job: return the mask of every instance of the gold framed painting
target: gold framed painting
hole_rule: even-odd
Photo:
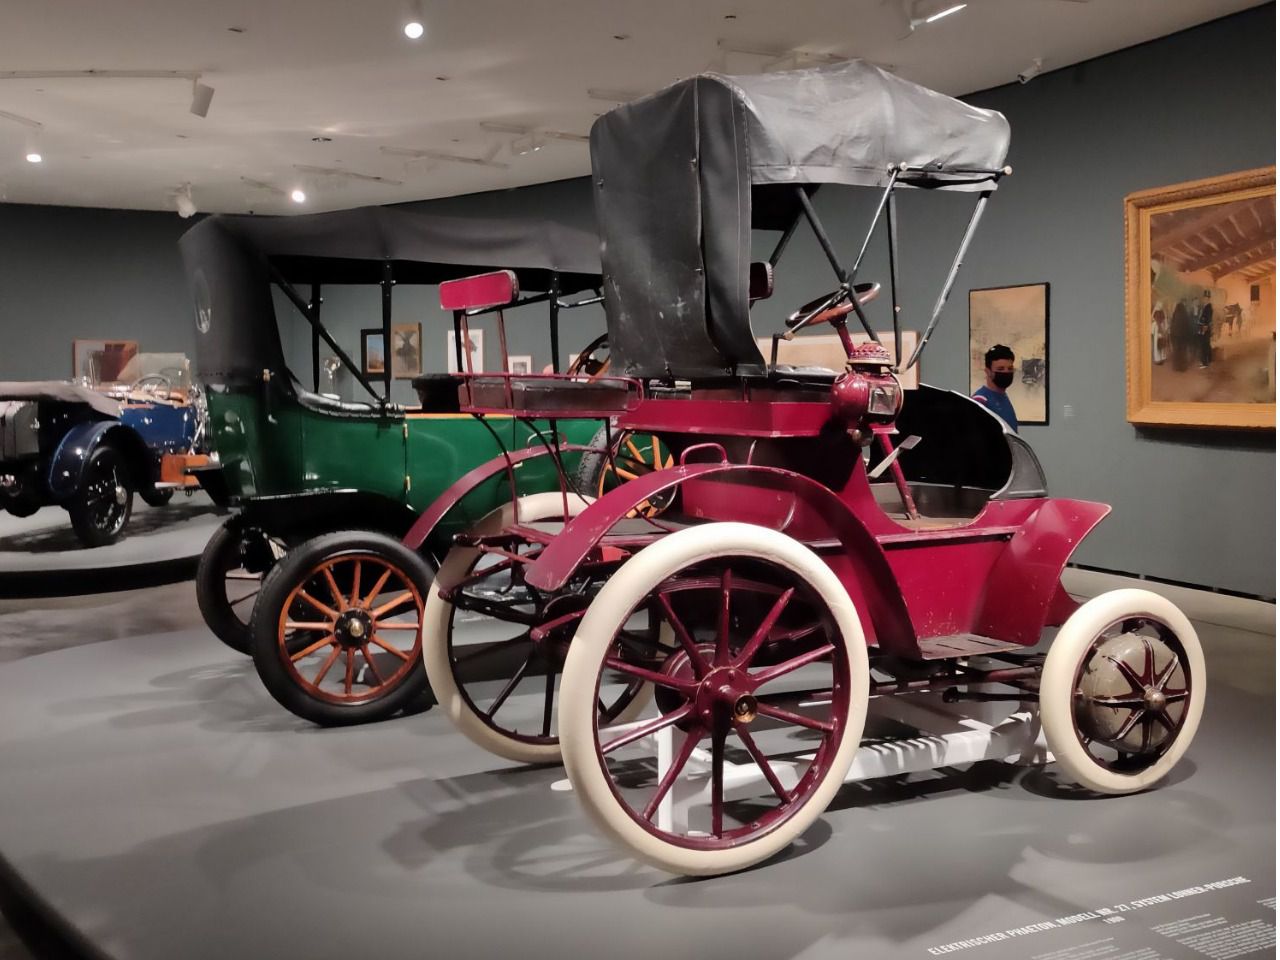
[[[1275,166],[1132,193],[1125,198],[1127,419],[1137,425],[1275,429],[1276,369],[1275,293],[1276,289]]]

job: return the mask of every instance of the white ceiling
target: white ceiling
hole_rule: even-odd
[[[33,127],[0,115],[0,201],[171,210],[175,189],[188,182],[197,208],[208,211],[299,212],[413,200],[555,180],[590,171],[585,142],[548,138],[540,151],[518,157],[510,148],[515,135],[492,126],[582,134],[610,103],[588,96],[588,89],[643,93],[708,68],[745,74],[776,66],[782,53],[866,58],[931,87],[957,95],[1009,82],[1037,57],[1049,71],[1256,5],[1257,0],[971,0],[967,9],[904,36],[901,0],[423,0],[426,37],[410,42],[401,31],[410,0],[6,0],[0,6],[0,72],[107,70],[195,73],[216,91],[206,119],[190,114],[190,79],[45,78],[0,80],[0,111],[38,123],[42,165],[25,162]],[[405,157],[386,150],[436,151],[474,158],[491,157],[495,166]],[[301,170],[299,166],[339,170],[396,183]],[[284,195],[298,185],[309,193],[304,207]]]

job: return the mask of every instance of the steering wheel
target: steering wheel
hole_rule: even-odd
[[[169,377],[158,373],[142,376],[133,382],[129,389],[129,393],[137,392],[149,394],[158,399],[162,398],[166,400],[170,399],[172,391],[172,382]]]
[[[793,334],[798,331],[807,327],[839,320],[854,310],[854,296],[859,306],[865,304],[875,299],[879,294],[881,285],[877,282],[856,283],[851,291],[843,287],[824,297],[819,298],[805,305],[788,317],[785,322],[789,332]]]
[[[610,356],[608,350],[608,334],[606,333],[592,341],[573,361],[565,371],[565,375],[581,379],[593,380],[605,375],[608,371],[610,364]]]

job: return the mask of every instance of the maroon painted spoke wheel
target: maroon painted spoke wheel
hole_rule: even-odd
[[[277,652],[283,667],[297,686],[319,701],[350,706],[372,701],[398,686],[419,662],[421,650],[421,623],[424,598],[410,576],[394,562],[372,553],[356,552],[323,559],[299,580],[280,610],[277,628]]]
[[[576,789],[599,824],[646,860],[680,873],[711,873],[738,869],[771,855],[801,833],[825,807],[847,771],[862,731],[868,681],[865,641],[847,593],[822,561],[800,544],[772,530],[725,522],[685,530],[659,541],[622,567],[600,594],[580,628],[566,673],[564,700],[576,723],[560,722],[565,761]],[[610,729],[594,722],[587,730],[581,707],[617,676],[630,677],[655,685],[654,707],[634,723]],[[660,664],[633,662],[624,631],[637,615],[652,611],[670,628],[675,645]]]

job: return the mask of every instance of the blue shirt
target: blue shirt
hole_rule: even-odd
[[[1006,392],[993,390],[983,384],[972,396],[977,401],[1005,420],[1014,432],[1018,432],[1019,425],[1013,405]]]

